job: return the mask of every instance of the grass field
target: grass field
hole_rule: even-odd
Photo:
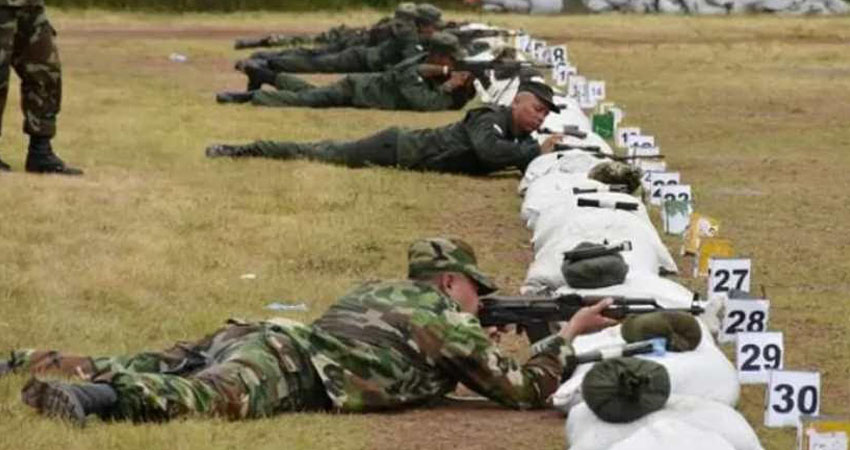
[[[263,109],[214,104],[214,91],[244,86],[244,79],[232,70],[232,38],[269,31],[318,31],[338,22],[365,23],[376,20],[377,13],[295,15],[267,14],[168,16],[55,11],[65,80],[65,95],[56,147],[66,160],[87,170],[86,177],[75,179],[24,175],[21,171],[25,146],[15,94],[8,101],[0,153],[17,171],[0,177],[0,348],[45,347],[105,355],[164,347],[176,340],[200,337],[230,317],[259,318],[271,315],[263,306],[273,301],[307,302],[310,310],[290,316],[309,321],[360,279],[403,277],[406,244],[418,236],[441,234],[463,236],[477,248],[482,264],[508,292],[517,290],[530,259],[529,235],[518,219],[517,177],[482,179],[375,169],[353,170],[303,162],[205,160],[202,149],[210,143],[272,138],[309,139],[358,137],[392,124],[419,127],[448,123],[461,117],[457,112],[429,114],[332,110]],[[627,121],[656,135],[669,162],[694,186],[697,210],[722,220],[722,234],[733,239],[739,253],[755,258],[755,285],[764,286],[773,302],[772,328],[786,332],[787,368],[818,369],[824,378],[823,413],[850,414],[850,239],[845,235],[850,218],[850,44],[847,19],[630,17],[626,16],[560,17],[489,16],[482,18],[567,44],[582,74],[608,81],[608,97],[626,106]],[[302,414],[244,423],[198,420],[143,426],[94,424],[81,431],[37,417],[17,400],[24,376],[0,379],[0,448],[30,449],[151,448],[371,448],[563,448],[563,420],[553,412],[513,412],[486,405],[451,405],[390,415],[342,416]],[[747,387],[740,406],[768,449],[791,449],[795,432],[762,428],[762,388]],[[186,64],[170,62],[172,51],[189,55]]]

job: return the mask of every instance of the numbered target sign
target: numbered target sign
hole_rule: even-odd
[[[546,62],[548,48],[546,42],[541,40],[534,40],[532,48],[532,55],[537,62],[544,63]]]
[[[589,81],[588,84],[589,95],[590,95],[594,102],[604,101],[606,97],[606,86],[604,81]]]
[[[650,147],[631,147],[631,153],[635,156],[639,156],[643,157],[650,156],[657,156],[661,154],[659,146],[652,146]]]
[[[783,370],[784,353],[783,332],[774,332],[752,333],[746,332],[737,334],[736,343],[736,364],[739,379],[742,384],[763,384],[768,382],[769,370]]]
[[[627,148],[627,142],[630,136],[639,135],[641,132],[640,128],[636,127],[621,127],[623,128],[618,128],[616,136],[616,145],[620,148]]]
[[[708,287],[707,292],[709,297],[716,294],[726,295],[732,290],[736,290],[750,292],[751,280],[751,270],[752,264],[750,259],[746,258],[709,258],[709,266]]]
[[[615,127],[619,127],[619,125],[622,121],[624,119],[625,115],[624,111],[621,108],[617,107],[611,107],[610,106],[609,111],[613,113],[614,117],[614,123]]]
[[[676,185],[680,183],[680,176],[679,172],[652,172],[650,179],[650,185],[651,193],[650,200],[651,204],[660,204],[661,194],[661,188],[665,186]]]
[[[692,202],[691,186],[679,184],[677,185],[665,185],[660,187],[660,197],[656,199],[651,199],[652,204],[660,205],[665,201],[671,200],[672,201],[683,201]]]
[[[586,78],[582,76],[569,76],[568,82],[567,95],[573,98],[578,100],[586,87]]]
[[[816,372],[786,371],[770,371],[766,395],[765,427],[796,427],[800,416],[811,416],[818,415],[820,410],[820,397],[821,385],[820,374]]]
[[[553,70],[552,78],[558,86],[567,86],[571,76],[577,75],[577,69],[573,66],[566,64],[559,64],[555,66],[554,65]]]
[[[720,332],[717,340],[722,343],[726,343],[735,342],[737,334],[745,332],[755,333],[759,333],[767,331],[769,322],[769,314],[770,304],[769,300],[763,299],[745,299],[741,300],[727,300]]]
[[[654,136],[650,135],[644,135],[640,135],[630,136],[626,142],[628,148],[648,148],[655,147],[656,145]]]
[[[517,34],[515,42],[515,48],[521,52],[530,53],[531,49],[531,39],[530,35],[526,34]]]
[[[560,45],[558,46],[553,46],[549,47],[549,63],[556,66],[562,64],[568,64],[567,45]]]

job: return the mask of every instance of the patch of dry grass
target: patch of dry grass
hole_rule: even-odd
[[[0,349],[23,346],[49,347],[93,353],[120,353],[160,347],[209,332],[229,317],[257,318],[269,315],[263,306],[272,301],[306,301],[311,310],[292,316],[307,321],[360,279],[375,277],[402,277],[406,243],[428,233],[461,235],[477,246],[483,266],[511,291],[520,284],[530,257],[513,178],[479,179],[378,169],[354,170],[301,162],[205,160],[201,152],[207,143],[272,138],[355,138],[393,124],[417,127],[450,123],[459,113],[422,114],[341,110],[270,109],[216,105],[211,98],[216,90],[241,87],[245,81],[232,70],[231,38],[260,30],[320,30],[338,22],[369,23],[377,13],[321,14],[156,15],[54,11],[65,69],[65,99],[56,146],[65,159],[88,170],[82,180],[21,175],[23,153],[16,96],[9,99],[1,153],[19,172],[0,175]],[[846,344],[850,330],[848,240],[843,234],[850,217],[847,198],[850,101],[850,34],[843,19],[600,17],[538,18],[493,15],[492,21],[570,43],[571,56],[585,74],[608,81],[609,97],[625,105],[630,121],[656,134],[670,163],[694,186],[698,210],[723,220],[723,231],[742,253],[755,256],[755,284],[765,285],[774,303],[773,326],[786,332],[787,367],[820,369],[825,381],[823,413],[846,413],[850,398],[850,350]],[[36,417],[17,401],[23,377],[0,380],[0,448],[207,447],[377,448],[399,439],[383,439],[404,416],[359,416],[296,415],[240,424],[193,420],[161,426],[97,425],[81,432]],[[474,411],[465,426],[492,427],[491,448],[515,447],[523,435],[516,427],[500,430],[498,417],[489,414],[476,425]],[[752,423],[761,423],[761,389],[746,388],[741,407]],[[758,429],[767,449],[792,447],[792,431]],[[561,448],[561,431],[546,423],[543,435],[551,448]],[[171,51],[189,55],[186,65],[167,61]],[[461,429],[444,432],[463,447]],[[239,279],[245,272],[259,275],[255,282]],[[401,442],[405,447],[424,447],[428,442]]]

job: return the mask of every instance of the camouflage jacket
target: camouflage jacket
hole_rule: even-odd
[[[517,168],[524,171],[530,161],[540,154],[540,145],[529,135],[513,135],[511,109],[503,106],[487,105],[480,108],[470,110],[462,121],[439,128],[407,131],[400,135],[398,145],[398,159],[400,165],[407,168],[478,175],[490,173],[511,168]]]
[[[0,0],[0,6],[22,7],[29,6],[45,6],[44,0]]]
[[[453,390],[458,382],[499,403],[514,408],[544,407],[547,399],[557,388],[573,348],[560,336],[551,337],[522,367],[491,343],[475,316],[461,311],[457,303],[427,284],[413,281],[368,282],[347,294],[309,327],[283,318],[269,321],[279,326],[309,354],[335,407],[349,412],[386,410],[430,402]]]
[[[355,106],[393,110],[437,111],[461,108],[476,95],[474,89],[458,89],[453,92],[446,92],[441,89],[441,85],[447,78],[436,78],[425,79],[419,75],[418,66],[427,56],[423,53],[407,59],[385,72],[374,74],[359,74],[349,75],[353,85],[353,95],[352,102]]]

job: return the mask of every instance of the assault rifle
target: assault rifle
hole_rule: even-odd
[[[553,129],[546,127],[542,128],[538,130],[538,134],[561,134],[576,137],[580,139],[583,139],[587,137],[587,133],[581,130],[575,125],[564,125],[562,129]]]
[[[695,301],[690,308],[664,308],[651,298],[632,298],[621,296],[587,296],[571,293],[554,297],[540,296],[504,296],[492,295],[481,298],[478,317],[483,327],[501,327],[513,324],[518,326],[518,331],[523,330],[533,344],[551,334],[550,323],[568,321],[583,307],[591,306],[607,298],[613,298],[613,304],[603,311],[604,316],[619,320],[633,314],[643,314],[659,311],[680,311],[698,315],[704,313],[704,308]]]
[[[462,60],[455,63],[454,71],[464,71],[472,73],[475,78],[489,81],[488,73],[492,72],[496,79],[507,79],[517,77],[523,69],[551,69],[553,65],[545,64],[540,64],[523,61],[511,60],[475,61]]]
[[[636,160],[651,159],[664,159],[664,155],[630,155],[622,156],[605,154],[601,152],[601,148],[599,146],[589,145],[578,145],[562,143],[556,143],[553,151],[560,151],[579,150],[594,154],[597,158],[605,158],[620,162],[631,162]]]
[[[613,184],[611,185],[607,185],[596,188],[579,188],[577,187],[573,188],[573,194],[577,195],[584,194],[588,194],[604,192],[627,193],[631,193],[627,185],[617,184]]]

